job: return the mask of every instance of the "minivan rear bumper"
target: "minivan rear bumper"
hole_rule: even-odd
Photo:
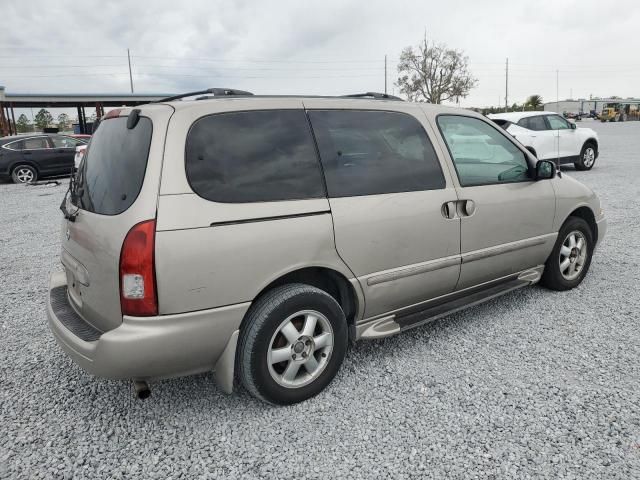
[[[86,371],[97,376],[115,379],[141,379],[148,380],[172,377],[213,370],[224,356],[234,355],[237,330],[251,302],[213,309],[174,315],[162,315],[154,317],[124,317],[121,326],[107,332],[94,334],[96,330],[89,325],[79,329],[69,319],[71,306],[66,294],[60,299],[59,287],[66,288],[66,275],[62,272],[51,274],[47,304],[48,323],[57,342],[68,355]],[[228,357],[222,364],[227,368],[234,368]],[[76,322],[83,321],[76,313]]]

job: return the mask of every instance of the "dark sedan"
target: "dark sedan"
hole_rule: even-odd
[[[35,134],[0,138],[0,178],[9,178],[15,183],[31,183],[36,181],[40,178],[67,174],[71,172],[74,167],[74,158],[76,146],[86,144],[87,140],[64,135],[52,134]]]

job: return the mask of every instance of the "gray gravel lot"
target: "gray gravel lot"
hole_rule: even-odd
[[[0,478],[417,478],[517,478],[628,479],[640,477],[640,123],[608,124],[582,121],[600,133],[602,154],[591,172],[566,171],[597,190],[609,220],[609,233],[597,252],[585,282],[573,292],[555,293],[537,287],[525,289],[393,338],[360,343],[351,349],[337,378],[325,392],[303,404],[278,409],[261,403],[242,391],[228,397],[218,391],[210,374],[153,384],[153,396],[145,402],[133,400],[130,383],[94,379],[70,361],[56,345],[46,325],[44,309],[49,271],[58,268],[60,213],[57,208],[66,187],[0,185]]]

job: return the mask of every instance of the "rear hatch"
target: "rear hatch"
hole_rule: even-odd
[[[166,127],[174,109],[167,105],[149,105],[141,107],[134,112],[130,108],[109,112],[103,119],[93,136],[76,176],[73,192],[65,203],[66,216],[62,223],[62,246],[61,259],[66,272],[70,301],[78,313],[89,323],[102,332],[115,328],[122,323],[119,270],[121,249],[126,235],[135,224],[156,218],[157,199]],[[130,114],[138,119],[129,121]]]

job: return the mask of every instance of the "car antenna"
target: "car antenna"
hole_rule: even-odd
[[[559,151],[560,151],[559,147],[560,143],[560,129],[558,128],[556,129],[557,147],[556,169],[559,177],[562,178],[561,167]]]

